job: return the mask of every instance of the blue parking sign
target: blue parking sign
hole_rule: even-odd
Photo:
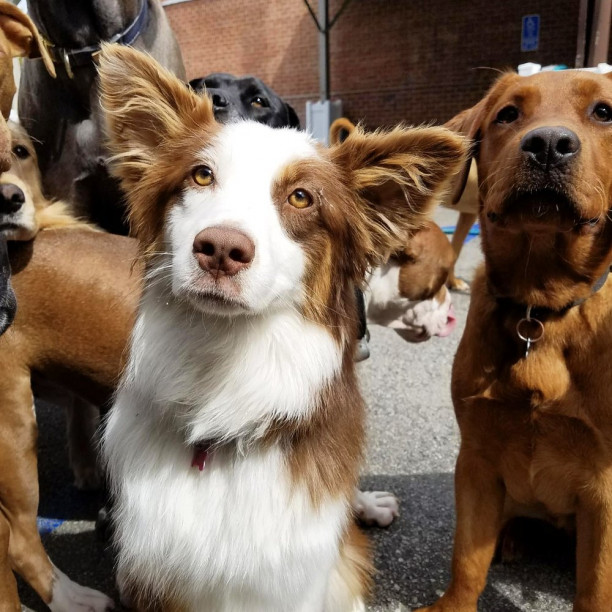
[[[540,28],[540,15],[525,15],[522,19],[521,51],[534,51],[538,49]]]

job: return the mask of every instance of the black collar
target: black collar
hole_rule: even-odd
[[[610,266],[602,275],[591,288],[591,293],[587,296],[571,302],[560,309],[554,309],[547,307],[543,307],[533,306],[529,311],[530,317],[541,321],[552,315],[560,316],[563,315],[571,309],[582,304],[588,299],[602,288],[606,282],[610,273]],[[516,302],[510,298],[500,297],[496,297],[498,304],[511,305],[519,309],[523,312],[527,311],[529,305]]]
[[[72,48],[58,47],[45,38],[44,41],[46,45],[54,63],[63,65],[67,75],[70,79],[74,78],[72,67],[81,67],[93,64],[93,60],[100,50],[101,42],[96,44],[80,48]],[[125,45],[131,45],[141,33],[146,25],[148,14],[148,0],[141,0],[141,4],[140,9],[134,21],[122,31],[116,34],[107,42]]]

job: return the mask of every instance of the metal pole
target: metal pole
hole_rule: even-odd
[[[589,0],[580,0],[580,3],[578,13],[578,30],[577,45],[575,63],[575,68],[581,68],[585,67],[587,47],[588,10]]]
[[[588,66],[595,66],[600,63],[607,62],[610,31],[610,23],[612,15],[612,0],[596,0],[591,32],[591,39],[588,58]]]
[[[329,100],[330,94],[330,75],[329,30],[329,23],[328,0],[319,0],[318,11],[320,35],[319,36],[319,65],[320,87],[320,97],[321,101]]]

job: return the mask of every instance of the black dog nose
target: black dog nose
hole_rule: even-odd
[[[225,97],[220,94],[216,93],[215,92],[212,96],[213,105],[216,107],[220,108],[224,108],[228,106],[228,101]]]
[[[570,129],[563,127],[543,127],[532,130],[521,139],[521,149],[526,157],[535,164],[546,170],[568,163],[580,150],[581,144],[577,135]]]
[[[13,184],[2,184],[0,187],[0,212],[2,213],[9,214],[17,212],[22,206],[25,201],[25,196],[22,190],[17,186]]]

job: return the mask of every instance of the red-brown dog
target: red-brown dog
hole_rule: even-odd
[[[475,612],[501,528],[513,516],[530,514],[562,523],[575,518],[577,533],[577,589],[574,612],[611,612],[612,601],[612,369],[612,283],[607,276],[612,258],[612,78],[584,72],[544,73],[525,78],[512,74],[501,77],[482,101],[455,121],[454,127],[476,139],[481,205],[480,216],[485,262],[472,287],[472,298],[466,328],[454,363],[452,393],[461,435],[461,447],[456,468],[456,529],[451,583],[443,597],[427,610],[431,612]]]

